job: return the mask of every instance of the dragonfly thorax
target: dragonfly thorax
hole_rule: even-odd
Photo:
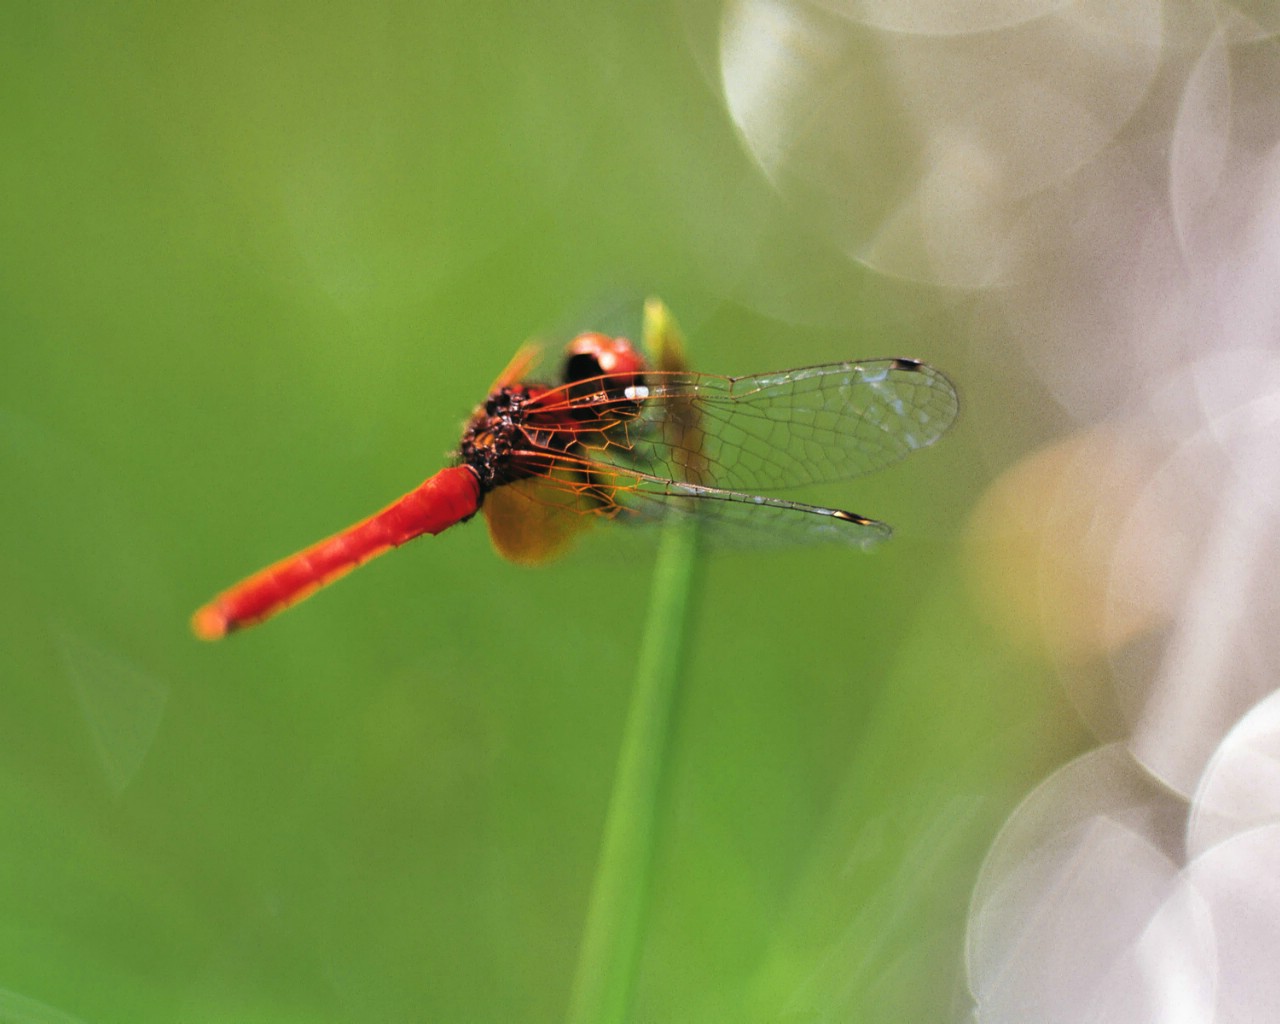
[[[530,474],[513,456],[516,451],[526,447],[523,425],[523,409],[530,396],[526,387],[502,387],[491,394],[484,404],[476,409],[463,434],[459,450],[460,460],[478,475],[482,494]]]

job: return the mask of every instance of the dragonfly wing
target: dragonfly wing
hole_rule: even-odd
[[[524,565],[537,565],[548,561],[560,554],[576,536],[591,525],[593,517],[585,513],[595,511],[587,494],[564,479],[533,477],[496,488],[486,496],[482,509],[494,548],[507,560]]]
[[[951,425],[959,411],[955,389],[946,377],[926,364],[904,359],[882,359],[824,365],[740,378],[658,370],[621,383],[607,375],[542,392],[531,404],[526,429],[529,451],[516,454],[532,474],[556,466],[540,499],[561,508],[636,521],[657,521],[673,516],[696,516],[717,539],[753,545],[835,541],[866,547],[888,538],[889,526],[849,512],[765,496],[758,493],[864,475],[891,464],[936,441]],[[572,446],[553,450],[571,436]]]
[[[637,525],[661,523],[673,517],[699,520],[711,541],[729,546],[763,547],[836,542],[866,548],[887,539],[892,531],[888,525],[847,511],[663,478],[569,454],[540,453],[540,465],[553,468],[538,477],[497,488],[486,500],[485,510],[496,545],[509,559],[532,563],[546,558],[540,540],[532,552],[523,543],[513,544],[504,525],[508,517],[490,504],[510,499],[520,501],[518,520],[544,524],[563,523],[555,547],[599,516]]]
[[[614,504],[614,514],[621,521],[652,522],[675,518],[696,519],[714,541],[734,546],[767,547],[814,543],[841,543],[866,549],[888,539],[893,531],[887,524],[842,510],[711,487],[637,475],[630,480],[620,475],[614,479],[625,482],[609,488]]]
[[[586,443],[596,460],[675,480],[691,479],[685,467],[698,466],[697,483],[727,490],[774,490],[861,476],[897,462],[916,450],[933,444],[955,421],[959,402],[951,381],[929,365],[906,359],[882,359],[821,365],[797,370],[735,378],[686,373],[651,373],[639,415],[608,434],[603,444]]]

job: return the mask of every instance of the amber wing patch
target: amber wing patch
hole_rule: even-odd
[[[483,509],[493,547],[505,558],[521,565],[538,565],[550,560],[563,552],[573,539],[594,521],[592,503],[586,496],[572,497],[562,486],[540,478],[529,478],[498,487],[485,497]]]

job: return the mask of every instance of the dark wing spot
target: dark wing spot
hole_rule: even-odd
[[[846,511],[836,510],[831,513],[832,517],[847,521],[861,525],[880,525],[877,521]]]

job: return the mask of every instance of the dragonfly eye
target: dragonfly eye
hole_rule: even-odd
[[[633,383],[641,380],[648,367],[645,358],[633,347],[628,339],[620,337],[614,338],[598,333],[585,333],[574,339],[566,348],[566,359],[563,382],[570,384],[605,375],[622,379],[631,378]]]
[[[567,348],[563,378],[574,406],[574,415],[580,419],[591,419],[605,412],[634,411],[634,405],[648,395],[643,376],[647,367],[643,358],[625,338],[611,338],[603,334],[590,333],[578,336]]]
[[[601,365],[599,358],[594,353],[573,353],[566,360],[563,377],[566,384],[575,384],[602,376],[605,372]]]

